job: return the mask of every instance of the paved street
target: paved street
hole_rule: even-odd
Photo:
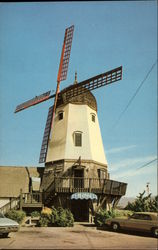
[[[150,235],[134,234],[130,234],[121,232],[117,233],[106,230],[98,230],[94,227],[87,226],[85,225],[75,224],[75,226],[71,228],[35,228],[22,227],[18,233],[11,233],[8,238],[0,238],[0,249],[53,249],[157,249],[158,240]]]

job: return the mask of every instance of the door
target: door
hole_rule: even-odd
[[[89,209],[88,200],[72,200],[71,203],[71,211],[74,217],[74,220],[77,221],[84,222],[88,222],[89,220]]]
[[[84,174],[84,169],[75,169],[74,172],[74,188],[84,188],[84,178],[83,180]]]

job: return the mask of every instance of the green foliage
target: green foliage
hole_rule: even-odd
[[[52,213],[51,214],[41,213],[41,216],[39,222],[39,226],[51,226],[64,227],[68,227],[73,226],[74,220],[72,213],[68,209],[64,209],[61,207],[60,207],[57,209],[53,207],[52,209]]]
[[[108,211],[105,209],[100,209],[100,211],[96,212],[94,219],[94,221],[97,227],[98,226],[103,226],[105,223],[106,219],[111,218],[117,217],[120,216],[119,212],[117,210],[113,210],[113,209]]]
[[[56,222],[57,226],[62,227],[69,227],[73,226],[74,220],[72,213],[71,214],[70,210],[61,208],[60,206],[57,211],[57,215]]]
[[[59,217],[57,209],[54,207],[52,207],[51,221],[51,224],[55,226],[57,226],[57,222],[59,219]]]
[[[117,216],[122,217],[127,217],[133,214],[133,212],[129,210],[116,210],[118,213],[119,214],[115,217],[119,217]]]
[[[150,194],[146,196],[145,195],[145,190],[143,193],[139,193],[139,196],[137,196],[135,201],[131,203],[129,202],[128,201],[128,205],[124,208],[135,212],[158,212],[158,196],[157,196],[153,198],[151,198],[151,194]]]
[[[35,217],[39,217],[40,216],[40,212],[38,211],[33,211],[31,214],[31,218]]]
[[[51,214],[43,213],[42,212],[39,220],[38,225],[38,226],[43,227],[51,226]]]
[[[20,222],[21,224],[24,218],[25,218],[26,214],[24,211],[18,210],[9,210],[5,215],[6,217],[11,219],[14,220],[20,224]]]
[[[49,221],[46,217],[42,217],[42,215],[38,223],[38,226],[43,227],[47,227],[49,223]]]
[[[67,209],[65,210],[67,222],[67,226],[70,227],[74,225],[74,219],[73,215],[69,209]]]

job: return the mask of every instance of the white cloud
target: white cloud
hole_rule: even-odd
[[[120,170],[120,171],[124,169],[125,168],[130,169],[128,168],[134,167],[138,168],[142,166],[142,165],[147,163],[148,162],[152,161],[154,159],[158,157],[155,155],[151,155],[149,156],[143,157],[131,158],[127,158],[118,162],[109,164],[109,167],[110,171],[116,171]]]
[[[156,169],[157,165],[156,163],[157,162],[153,163],[150,165],[149,165],[146,167],[139,169],[127,169],[129,170],[122,172],[124,173],[120,173],[112,175],[112,176],[114,179],[118,178],[116,179],[123,178],[127,178],[135,176],[137,176],[141,175],[142,178],[144,174],[145,175],[146,175],[154,173],[156,174],[157,168]]]
[[[115,148],[111,148],[113,149],[106,150],[106,154],[110,154],[124,152],[125,151],[136,147],[136,145],[129,145],[131,146],[126,146]]]

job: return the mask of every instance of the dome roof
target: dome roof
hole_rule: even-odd
[[[92,93],[88,90],[85,90],[87,91],[77,96],[72,97],[68,100],[67,101],[64,97],[64,93],[62,96],[62,98],[58,99],[57,106],[58,107],[65,105],[69,103],[80,105],[87,105],[94,110],[97,111],[97,104],[96,99]]]
[[[64,94],[57,96],[59,97],[57,103],[57,107],[59,107],[63,105],[65,105],[69,103],[80,105],[87,105],[94,110],[97,111],[97,104],[96,100],[94,96],[90,91],[85,88],[79,87],[83,89],[81,90],[84,90],[84,93],[81,94],[73,97],[70,97],[68,100],[65,96],[66,94],[62,93]],[[77,77],[77,72],[75,72],[75,76],[74,85],[77,85],[78,84]],[[70,87],[69,85],[68,90]]]

